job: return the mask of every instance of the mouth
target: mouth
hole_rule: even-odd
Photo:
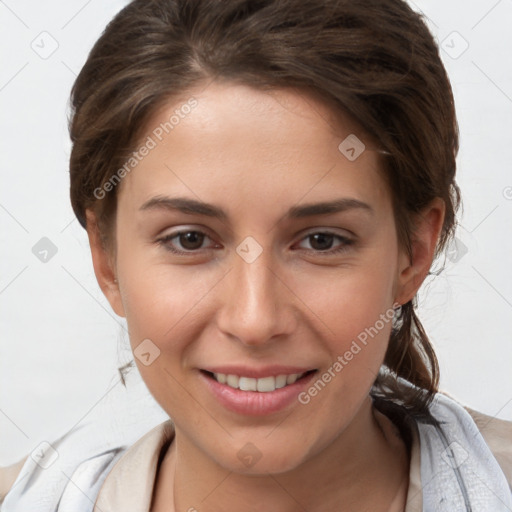
[[[297,397],[310,383],[318,371],[317,369],[308,370],[302,367],[298,367],[277,365],[257,368],[243,365],[232,365],[199,370],[200,379],[204,384],[208,394],[219,404],[226,409],[239,415],[252,416],[264,416],[282,412],[299,404]]]
[[[314,369],[308,371],[300,373],[282,374],[257,378],[239,375],[219,373],[215,373],[205,370],[200,370],[204,375],[210,379],[236,390],[252,392],[267,393],[273,392],[279,389],[288,387],[308,377],[318,370]]]

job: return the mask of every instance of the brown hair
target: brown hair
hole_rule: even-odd
[[[435,197],[443,198],[446,206],[445,220],[436,252],[437,257],[453,234],[461,194],[454,180],[458,147],[458,130],[451,87],[435,43],[422,18],[401,0],[134,0],[116,15],[94,46],[73,87],[71,98],[70,134],[73,144],[70,161],[71,200],[74,211],[82,226],[86,226],[85,208],[95,211],[105,243],[112,239],[116,197],[115,188],[100,200],[95,194],[123,164],[134,149],[141,128],[166,101],[207,80],[230,80],[261,88],[297,87],[308,90],[356,119],[360,125],[388,154],[382,157],[382,167],[391,189],[399,243],[411,254],[411,238],[414,232],[414,216]],[[436,356],[415,312],[415,302],[403,304],[392,332],[383,367],[372,388],[372,396],[396,399],[412,412],[424,413],[438,388],[439,370]],[[400,390],[398,376],[414,384],[413,392]]]

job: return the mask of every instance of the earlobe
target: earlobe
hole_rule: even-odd
[[[125,317],[118,280],[116,274],[115,262],[112,255],[102,242],[96,216],[92,210],[86,210],[86,217],[87,233],[89,241],[94,270],[98,284],[116,314],[122,317]]]
[[[402,250],[400,254],[398,283],[396,301],[397,303],[404,304],[410,301],[416,294],[427,275],[432,263],[439,238],[443,225],[445,213],[445,202],[440,198],[435,198],[432,202],[417,215],[414,222],[415,229],[411,236],[412,259]]]

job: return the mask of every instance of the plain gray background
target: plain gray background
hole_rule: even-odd
[[[44,2],[0,0],[0,42],[3,54],[0,69],[1,148],[0,229],[0,315],[1,329],[0,362],[0,465],[9,464],[30,452],[43,440],[52,441],[87,418],[111,415],[117,423],[130,422],[142,433],[165,419],[165,415],[155,403],[139,379],[137,370],[132,370],[127,390],[120,385],[117,367],[131,359],[124,321],[114,314],[98,287],[93,273],[86,235],[75,219],[69,203],[67,105],[70,88],[89,51],[107,22],[126,3],[119,0],[49,0]],[[410,5],[423,12],[442,49],[441,54],[453,84],[461,135],[461,146],[458,162],[458,180],[463,194],[464,208],[456,244],[451,247],[442,275],[427,282],[420,292],[420,316],[437,350],[441,367],[441,387],[461,402],[490,415],[512,420],[512,134],[512,31],[512,0],[442,1],[418,0]]]

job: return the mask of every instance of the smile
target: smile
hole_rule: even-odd
[[[244,391],[271,392],[292,384],[303,377],[309,372],[305,372],[299,374],[295,373],[286,375],[285,374],[260,378],[254,378],[229,374],[217,373],[211,374],[216,381],[222,384],[225,384],[234,389],[238,389]]]
[[[223,407],[238,414],[258,416],[276,413],[297,404],[297,396],[306,389],[317,370],[305,370],[297,368],[286,369],[283,367],[271,369],[259,370],[241,367],[237,369],[226,367],[222,373],[220,367],[215,371],[201,370],[199,374],[209,394]]]

